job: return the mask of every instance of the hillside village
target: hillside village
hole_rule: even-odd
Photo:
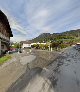
[[[15,1],[13,0],[5,0],[0,1],[0,6],[1,10],[0,11],[0,92],[80,92],[80,24],[80,14],[79,16],[80,5],[78,0],[74,0],[73,2],[66,0],[59,1],[49,0],[20,0]],[[7,8],[3,9],[2,10],[2,5],[4,6]],[[8,10],[12,15],[12,16],[7,12]],[[71,29],[69,30],[67,32],[67,29]],[[6,4],[9,5],[6,7]],[[2,2],[4,2],[4,4],[1,3]]]
[[[18,44],[21,46],[21,48],[29,48],[27,49],[33,48],[47,50],[52,50],[50,49],[55,50],[57,50],[65,48],[70,46],[75,45],[80,42],[80,29],[76,29],[78,30],[73,30],[60,33],[54,33],[52,34],[48,33],[44,33],[35,38],[31,40],[22,41]],[[19,43],[15,43],[17,44]]]

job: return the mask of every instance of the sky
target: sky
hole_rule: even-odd
[[[71,30],[80,29],[80,0],[0,0],[0,9],[4,12],[8,19],[10,24],[11,29],[13,34],[13,38],[11,38],[11,41],[22,41],[31,39],[36,37],[42,33],[58,33]]]

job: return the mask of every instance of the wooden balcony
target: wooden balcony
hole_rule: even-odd
[[[7,37],[1,33],[0,32],[0,37],[8,41],[10,40],[9,37]]]

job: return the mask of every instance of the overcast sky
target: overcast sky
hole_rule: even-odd
[[[68,31],[74,29],[79,29],[80,27],[80,0],[0,0],[0,8],[7,16],[9,20],[12,31],[14,36],[11,40],[16,41],[18,41],[30,39],[35,37],[42,33],[55,33],[59,32],[59,33],[64,31]]]

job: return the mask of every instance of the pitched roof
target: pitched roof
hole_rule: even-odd
[[[29,41],[22,41],[19,43],[24,44],[22,43],[27,44],[31,44],[31,42]]]
[[[7,17],[0,9],[0,21],[5,24],[5,25],[8,30],[6,30],[10,33],[10,37],[13,37],[12,31],[11,30],[10,25],[8,21]]]

